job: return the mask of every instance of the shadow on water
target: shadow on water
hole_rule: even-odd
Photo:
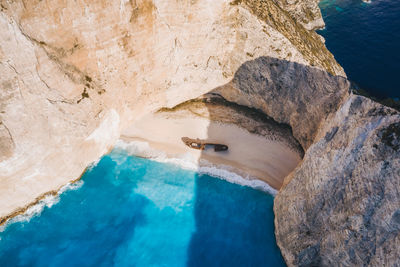
[[[155,266],[183,266],[284,266],[284,262],[275,241],[274,230],[273,197],[266,193],[181,169],[175,166],[129,156],[126,151],[119,154],[114,152],[103,157],[96,167],[86,172],[83,178],[85,184],[78,190],[67,191],[63,194],[56,208],[44,209],[40,216],[33,217],[30,221],[12,224],[1,234],[0,247],[0,266]],[[275,140],[281,140],[302,155],[301,145],[306,148],[314,136],[310,133],[326,115],[310,111],[304,107],[317,104],[327,111],[335,108],[335,103],[346,84],[343,80],[316,69],[277,59],[263,57],[245,63],[237,71],[232,82],[214,90],[220,100],[207,106],[210,120],[239,123],[249,132],[269,136],[273,131]],[[222,131],[218,124],[210,124],[207,130],[208,138],[229,145],[229,151],[223,154],[237,153],[241,156],[258,149],[257,143],[244,143],[238,150],[238,135]],[[279,119],[280,123],[263,115],[261,111]],[[319,96],[315,97],[315,92],[324,83]],[[245,107],[249,102],[254,104],[252,108]],[[206,158],[206,152],[202,152],[201,160]],[[292,133],[291,128],[298,129]]]
[[[273,196],[259,196],[264,194],[263,192],[249,189],[232,184],[226,185],[225,181],[219,180],[209,176],[198,176],[196,179],[196,198],[195,207],[196,231],[192,236],[188,250],[188,259],[187,266],[280,266],[284,265],[280,252],[275,242],[273,221],[274,217],[272,208],[273,204]],[[236,194],[234,199],[229,196]]]
[[[229,123],[231,119],[249,132],[257,134],[274,141],[279,141],[303,158],[304,153],[303,148],[307,149],[312,142],[320,122],[325,119],[327,114],[337,109],[344,94],[348,92],[349,84],[345,78],[332,75],[319,69],[288,61],[267,57],[260,57],[242,64],[236,72],[232,81],[210,92],[220,100],[215,101],[203,100],[207,107],[210,120]],[[196,179],[195,192],[195,212],[196,230],[192,235],[188,251],[187,266],[286,266],[275,240],[274,229],[273,197],[263,192],[231,184],[225,186],[224,181],[199,174]],[[210,123],[207,132],[208,140],[228,145],[230,154],[241,145],[241,140],[236,136],[222,133],[217,124]],[[244,156],[249,152],[258,150],[257,143],[248,143],[247,146],[241,146],[238,152]],[[289,155],[264,155],[272,160],[269,162],[273,167],[277,156],[281,161],[289,161]],[[293,165],[281,173],[278,189],[286,176],[297,166]],[[200,160],[207,159],[210,150],[202,152]],[[228,110],[225,114],[218,105],[226,106]],[[319,106],[319,111],[310,107]],[[249,121],[257,122],[253,126]],[[321,109],[327,113],[319,112]]]

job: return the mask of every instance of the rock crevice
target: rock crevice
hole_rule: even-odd
[[[223,96],[227,101],[259,110],[278,122],[290,125],[294,136],[305,150],[304,160],[285,180],[284,186],[275,199],[276,229],[277,242],[288,265],[399,265],[400,169],[399,113],[363,97],[349,93],[349,84],[341,67],[313,29],[323,25],[316,1],[263,0],[215,1],[162,1],[156,0],[118,1],[44,1],[0,0],[0,120],[0,223],[31,203],[37,198],[79,177],[87,166],[109,150],[120,136],[121,130],[140,118],[163,107],[171,107],[210,92]]]
[[[399,263],[400,253],[400,233],[396,218],[400,204],[400,152],[398,146],[400,139],[399,129],[400,113],[364,97],[351,94],[337,111],[331,114],[320,128],[315,141],[306,152],[302,163],[286,178],[285,185],[276,197],[274,209],[276,216],[275,220],[277,241],[288,264],[292,266],[299,266],[319,265],[328,266],[340,263],[344,265],[370,265],[375,266],[384,265],[393,266]]]
[[[293,19],[291,15],[273,1],[264,1],[260,6],[254,1],[234,5],[229,1],[163,1],[153,0],[121,1],[82,1],[78,3],[67,1],[1,1],[0,16],[0,73],[0,84],[7,86],[1,88],[1,119],[13,134],[15,148],[12,153],[5,153],[0,164],[0,218],[28,204],[38,196],[55,189],[79,176],[86,166],[97,159],[113,145],[121,130],[148,113],[153,112],[164,106],[171,107],[204,94],[229,82],[244,62],[264,56],[281,59],[304,65],[314,64],[317,69],[342,75],[343,71],[314,32],[307,30]],[[101,127],[104,120],[117,115],[119,124],[114,127]],[[87,138],[100,127],[103,132],[104,140]],[[320,53],[313,53],[312,47],[321,48]],[[304,34],[304,44],[299,43],[300,34]],[[270,15],[263,15],[262,9]]]

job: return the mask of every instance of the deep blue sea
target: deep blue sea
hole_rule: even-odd
[[[400,98],[400,84],[398,78],[400,74],[400,0],[372,0],[372,3],[367,4],[359,0],[322,0],[320,5],[326,25],[326,29],[318,32],[325,37],[327,47],[334,55],[336,59],[343,67],[349,79],[353,81],[372,95],[381,98],[389,97],[396,98]]]
[[[86,172],[81,180],[57,197],[48,198],[39,205],[31,209],[27,216],[19,216],[0,233],[0,266],[285,266],[274,237],[273,197],[267,193],[227,182],[217,178],[182,169],[178,166],[130,156],[122,150],[115,150],[111,154],[104,156],[98,164]],[[318,32],[325,37],[327,47],[344,68],[349,78],[373,96],[399,98],[400,86],[397,77],[400,73],[400,0],[374,0],[369,5],[359,0],[323,0],[320,4],[326,25],[324,30]],[[41,209],[39,213],[32,212]]]
[[[84,174],[82,180],[56,198],[46,200],[47,205],[40,214],[8,225],[0,235],[0,266],[247,266],[285,266],[279,250],[276,244],[274,234],[273,197],[267,193],[180,168],[178,166],[130,156],[122,150],[114,150],[111,154],[104,156],[99,163]]]

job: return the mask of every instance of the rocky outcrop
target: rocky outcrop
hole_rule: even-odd
[[[213,91],[220,94],[229,101],[261,110],[266,114],[278,122],[287,124],[292,127],[294,137],[300,142],[304,149],[307,149],[313,142],[319,127],[326,119],[329,114],[336,111],[343,100],[348,94],[350,84],[345,78],[338,76],[333,76],[326,72],[316,68],[288,61],[267,57],[262,57],[249,61],[242,65],[235,74],[233,80],[227,84],[216,89]]]
[[[334,75],[346,76],[340,65],[336,62],[332,54],[328,51],[324,44],[323,38],[313,31],[308,30],[298,21],[293,18],[287,11],[282,9],[275,1],[270,1],[266,0],[262,1],[256,0],[239,0],[234,3],[239,3],[247,8],[262,21],[276,29],[288,39],[298,51],[300,51],[307,60],[309,65],[318,67]],[[303,2],[308,4],[308,0]],[[299,3],[304,1],[298,1]]]
[[[201,96],[201,97],[184,102],[172,108],[163,108],[157,111],[157,114],[171,114],[177,117],[188,118],[186,117],[195,116],[208,119],[213,122],[217,122],[225,124],[232,124],[246,130],[250,133],[260,136],[267,140],[270,140],[282,143],[292,150],[302,158],[304,154],[302,147],[298,141],[293,136],[290,125],[277,122],[259,110],[228,101],[218,94],[211,93]],[[208,134],[210,134],[211,129],[208,129]]]
[[[117,1],[82,1],[78,3],[69,1],[2,1],[0,3],[0,70],[2,74],[0,78],[0,141],[2,145],[0,152],[0,218],[16,212],[39,196],[56,189],[79,176],[90,162],[95,161],[112,146],[123,128],[147,113],[164,106],[170,107],[203,94],[230,81],[237,70],[245,62],[263,55],[305,65],[312,65],[321,70],[328,70],[333,74],[345,75],[316,33],[307,30],[273,1],[237,3],[222,0],[216,1],[159,1],[155,0]]]
[[[214,90],[230,101],[261,110],[277,121],[291,125],[293,134],[302,145],[306,152],[302,162],[284,181],[284,186],[276,196],[274,208],[275,216],[276,238],[285,259],[289,266],[311,266],[354,265],[393,266],[399,263],[400,249],[400,223],[398,223],[400,200],[400,112],[382,105],[367,98],[349,93],[349,82],[345,79],[311,67],[266,57],[262,57],[247,62],[240,67],[231,82]]]
[[[209,92],[220,94],[230,102],[260,110],[278,122],[290,125],[294,136],[306,151],[303,161],[285,180],[285,185],[275,199],[276,238],[288,265],[394,265],[399,257],[400,201],[399,191],[400,121],[398,112],[362,97],[349,94],[344,72],[326,48],[321,37],[311,30],[322,25],[316,1],[263,0],[209,1],[128,0],[114,1],[10,1],[0,0],[0,151],[0,224],[12,214],[24,211],[24,207],[79,176],[89,164],[108,151],[125,127],[141,117],[162,107],[171,107]],[[250,130],[259,125],[244,123]],[[229,116],[221,116],[216,120],[228,120]]]
[[[300,23],[308,30],[312,30],[322,28],[326,25],[325,24],[322,18],[321,12],[318,6],[320,0],[277,0],[276,2],[281,8],[289,13],[293,19]]]
[[[301,165],[285,179],[285,186],[281,189],[275,200],[274,210],[276,215],[276,239],[289,266],[330,266],[334,265],[355,266],[397,266],[400,262],[400,113],[361,96],[351,95],[336,113],[331,114],[319,131],[315,142],[308,149]]]

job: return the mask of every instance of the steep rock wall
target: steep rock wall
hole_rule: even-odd
[[[291,125],[294,135],[307,150],[303,162],[285,181],[286,185],[275,199],[276,229],[277,240],[288,265],[383,264],[392,265],[399,257],[399,133],[399,113],[364,98],[348,95],[348,82],[340,76],[346,76],[316,33],[308,30],[321,25],[315,1],[252,1],[155,1],[144,0],[118,1],[2,1],[0,7],[0,140],[0,223],[45,193],[56,189],[79,176],[86,167],[107,151],[119,136],[121,129],[143,115],[164,106],[169,107],[211,91],[219,93],[230,101],[259,109],[276,120]]]
[[[306,152],[302,164],[285,179],[286,186],[281,189],[275,200],[274,210],[276,215],[275,221],[277,242],[289,266],[330,266],[334,265],[355,266],[398,266],[400,257],[400,113],[361,96],[351,95],[336,113],[331,114],[329,118],[321,128],[315,141]]]
[[[263,56],[283,59],[305,65],[313,64],[321,70],[329,69],[332,73],[344,75],[343,71],[315,33],[307,31],[280,8],[275,2],[267,1],[265,6],[268,19],[262,18],[263,12],[256,7],[257,3],[237,4],[227,1],[160,1],[156,0],[108,1],[2,1],[0,3],[0,86],[0,144],[0,217],[2,222],[11,214],[22,212],[24,207],[47,192],[55,190],[69,181],[76,179],[90,163],[96,160],[112,146],[123,128],[143,115],[164,106],[171,107],[186,100],[197,97],[230,81],[238,69],[244,62]],[[304,38],[302,46],[299,41],[299,29]],[[313,52],[314,46],[323,49],[318,53]],[[290,36],[297,36],[297,42]]]
[[[317,67],[327,71],[333,75],[346,76],[342,68],[335,60],[332,54],[327,49],[324,44],[323,38],[313,31],[306,30],[303,25],[305,21],[313,21],[304,17],[303,24],[291,13],[281,7],[289,8],[289,5],[278,5],[277,2],[281,3],[280,1],[262,0],[237,0],[234,2],[247,8],[262,21],[276,29],[286,37],[298,51],[302,53],[307,60],[308,64],[309,65]],[[307,0],[308,1],[298,1],[298,6],[304,8],[304,5],[311,1]]]
[[[325,24],[322,18],[322,15],[318,5],[321,0],[276,0],[276,2],[280,7],[288,12],[295,20],[303,25],[305,29],[312,30],[325,27]]]
[[[279,122],[288,124],[292,127],[293,135],[300,143],[306,150],[313,142],[319,127],[331,113],[336,111],[344,98],[348,96],[348,92],[350,84],[345,78],[338,76],[332,76],[327,72],[316,68],[293,62],[267,57],[261,57],[247,62],[242,65],[235,74],[233,80],[227,84],[216,89],[214,91],[224,96],[227,100],[258,109]]]

